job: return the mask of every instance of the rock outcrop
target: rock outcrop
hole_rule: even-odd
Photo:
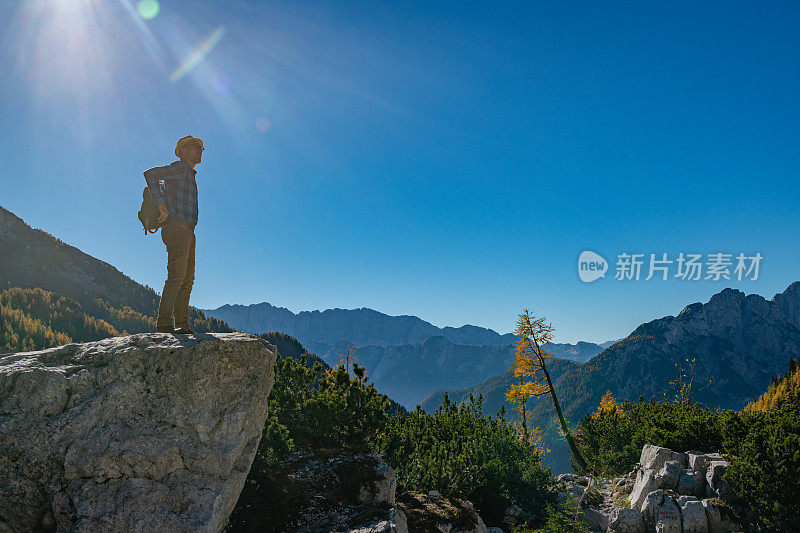
[[[742,517],[746,511],[729,488],[721,479],[728,464],[720,454],[691,451],[683,453],[652,445],[645,445],[642,450],[639,463],[634,471],[617,480],[600,480],[596,489],[603,501],[586,505],[592,498],[586,498],[596,480],[570,474],[561,474],[557,479],[560,485],[560,501],[563,506],[569,498],[579,503],[578,515],[591,530],[612,533],[727,533],[743,531]]]
[[[266,341],[243,333],[191,335],[141,334],[0,357],[0,531],[220,531],[236,502],[255,454],[266,417],[267,399],[273,383],[276,349]]]

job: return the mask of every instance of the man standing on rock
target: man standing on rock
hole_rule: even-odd
[[[159,305],[157,323],[157,332],[182,334],[192,334],[188,321],[188,310],[190,295],[193,286],[195,269],[195,236],[194,229],[197,223],[198,213],[196,174],[195,165],[200,163],[204,148],[202,140],[189,135],[177,140],[175,155],[181,159],[168,165],[147,170],[144,174],[150,193],[160,212],[158,222],[162,223],[161,236],[167,250],[167,276]],[[164,183],[163,192],[160,186],[160,182]]]

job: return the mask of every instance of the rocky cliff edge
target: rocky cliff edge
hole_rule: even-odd
[[[141,334],[0,357],[0,531],[220,531],[235,505],[256,452],[267,413],[267,399],[273,383],[277,349],[265,341],[244,333],[187,335]]]

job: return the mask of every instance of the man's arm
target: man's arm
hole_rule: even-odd
[[[160,215],[157,221],[159,224],[164,222],[170,213],[166,203],[166,199],[162,193],[160,187],[160,182],[169,180],[182,179],[184,174],[184,170],[180,161],[168,165],[151,168],[143,173],[154,202],[158,207]]]
[[[183,178],[183,170],[178,163],[179,162],[164,166],[151,168],[143,173],[153,200],[157,205],[164,204],[166,201],[160,189],[160,182],[163,181],[179,179]]]

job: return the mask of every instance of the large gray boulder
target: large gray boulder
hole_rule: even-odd
[[[607,533],[644,533],[645,529],[643,518],[638,509],[622,508],[614,508],[610,513]]]
[[[646,529],[658,533],[681,533],[681,518],[680,509],[675,500],[676,495],[673,491],[659,489],[648,494],[641,508],[641,513],[644,520]]]
[[[676,490],[680,495],[703,496],[705,491],[705,478],[702,471],[695,471],[691,469],[682,469],[681,472]]]
[[[693,470],[705,472],[710,462],[714,460],[722,460],[724,459],[722,455],[718,453],[705,453],[697,451],[687,451],[688,461],[688,467]]]
[[[701,501],[695,499],[679,502],[683,527],[683,533],[708,533],[708,525],[705,507]]]
[[[742,529],[739,523],[739,518],[733,510],[724,501],[717,498],[705,499],[701,502],[705,509],[707,519],[708,533],[739,533]]]
[[[636,481],[629,497],[630,503],[630,508],[635,509],[640,511],[645,500],[652,491],[659,489],[660,483],[660,478],[658,478],[653,470],[649,469],[643,469],[638,472]]]
[[[666,448],[648,444],[645,444],[642,449],[639,462],[642,468],[653,470],[657,472],[663,467],[666,462],[674,460],[679,462],[679,468],[686,468],[688,461],[688,455],[680,452],[676,452]]]
[[[669,460],[664,463],[656,476],[660,479],[659,488],[675,490],[677,488],[679,479],[683,472],[680,461],[676,460]]]
[[[267,399],[272,386],[277,349],[265,341],[250,335],[233,333],[185,335],[141,334],[0,357],[0,531],[56,530],[61,531],[220,531],[235,505],[256,452],[266,417]]]

